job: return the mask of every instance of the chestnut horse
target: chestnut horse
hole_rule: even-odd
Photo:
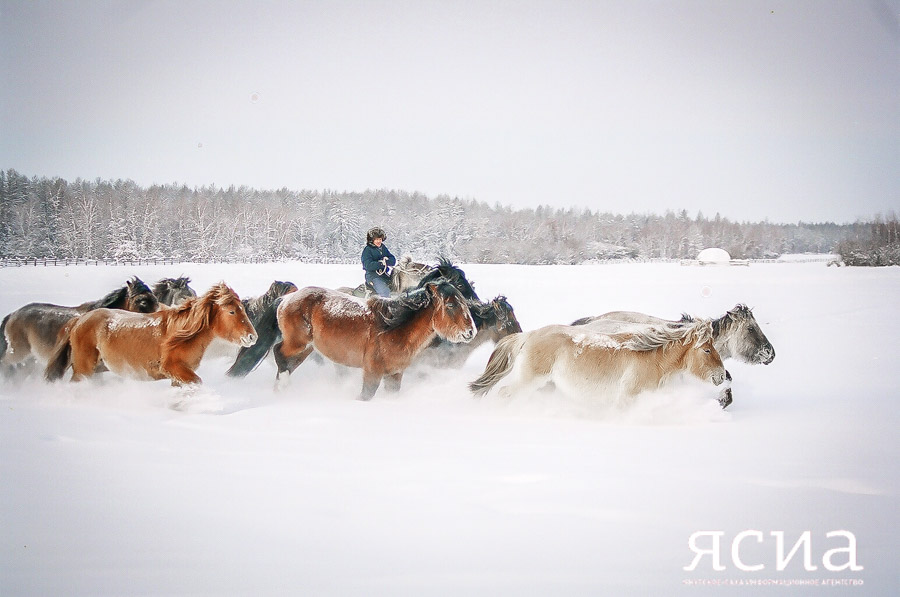
[[[173,385],[202,383],[195,371],[207,347],[215,336],[246,347],[256,342],[256,333],[237,295],[221,281],[200,297],[189,299],[181,305],[149,314],[130,313],[105,309],[94,310],[78,318],[67,336],[59,344],[46,369],[45,376],[49,382],[61,378],[70,365],[73,371],[72,382],[93,375],[101,361],[110,370],[122,376],[136,376],[142,379],[170,379]]]
[[[109,293],[104,297],[95,301],[90,301],[74,307],[69,307],[43,303],[31,303],[7,315],[0,325],[0,366],[8,376],[15,371],[16,365],[37,360],[45,364],[53,353],[54,348],[65,334],[69,323],[82,314],[100,308],[119,309],[142,313],[155,312],[159,307],[159,302],[148,286],[137,277],[133,277],[124,286]]]
[[[617,397],[632,397],[643,391],[657,388],[675,373],[684,371],[719,386],[725,380],[725,370],[712,342],[712,324],[705,320],[682,326],[666,326],[648,327],[638,331],[609,334],[598,333],[579,327],[553,325],[527,332],[509,336],[500,341],[490,357],[484,373],[469,386],[474,395],[483,396],[509,374],[510,378],[504,389],[508,393],[515,393],[524,389],[537,389],[550,381],[566,393],[581,395],[611,394]]]
[[[307,287],[282,299],[277,311],[278,326],[284,338],[273,350],[278,370],[277,379],[283,383],[296,368],[315,350],[336,363],[363,369],[363,383],[359,399],[370,400],[385,377],[387,390],[399,390],[403,373],[418,352],[436,336],[455,342],[469,342],[477,331],[465,299],[454,285],[445,280],[438,280],[398,298],[391,299],[375,297],[364,300],[333,290],[316,287]]]

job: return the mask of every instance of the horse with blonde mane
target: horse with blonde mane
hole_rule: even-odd
[[[538,389],[549,382],[565,393],[579,395],[613,394],[617,397],[630,397],[659,387],[675,374],[685,372],[716,385],[722,384],[725,378],[725,370],[712,342],[712,326],[709,321],[701,320],[682,326],[650,326],[631,332],[605,334],[578,327],[555,325],[508,336],[500,341],[492,354],[482,375],[468,386],[477,397],[485,395],[506,378],[503,390],[510,395],[527,390]]]
[[[192,298],[178,306],[148,314],[101,309],[94,310],[78,318],[65,338],[58,344],[44,374],[48,382],[60,379],[71,365],[73,382],[94,375],[101,363],[118,375],[150,380],[171,379],[172,385],[199,384],[202,380],[195,372],[206,349],[214,337],[248,347],[256,341],[256,333],[237,294],[221,281],[200,297]]]
[[[714,345],[722,360],[733,358],[749,364],[769,364],[775,359],[775,350],[756,320],[750,308],[743,304],[739,304],[719,318],[712,319],[713,339]],[[648,325],[670,325],[677,326],[694,322],[693,316],[684,313],[679,321],[668,320],[638,312],[622,311],[615,311],[596,316],[582,318],[572,323],[573,326],[584,326],[596,332],[611,333],[633,329],[637,326]],[[733,403],[730,372],[726,371],[726,386],[720,390],[719,404],[724,408]]]

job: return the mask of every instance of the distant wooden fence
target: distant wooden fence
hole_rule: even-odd
[[[249,264],[270,263],[274,260],[267,258],[251,258],[228,260],[218,259],[200,260],[165,258],[135,259],[89,259],[67,258],[0,258],[0,267],[54,267],[77,266],[146,266],[171,265],[185,263],[245,263]],[[357,259],[348,259],[302,258],[289,261],[304,263],[329,264],[350,264],[357,263]]]
[[[237,259],[219,259],[199,260],[167,258],[137,259],[89,259],[67,258],[0,258],[0,267],[54,267],[77,266],[147,266],[170,265],[185,263],[224,263],[249,264],[272,263],[272,258],[250,258]],[[681,265],[705,265],[696,260],[653,258],[648,259],[590,260],[583,263],[604,265],[638,263],[681,263]],[[801,258],[788,260],[769,259],[731,260],[730,265],[748,265],[752,263],[809,263],[818,262],[832,264],[833,259],[825,259],[821,257],[812,257],[808,259]],[[274,260],[274,262],[294,262],[316,264],[354,264],[359,262],[355,259],[307,258],[287,260]]]
[[[55,258],[39,258],[17,259],[4,258],[0,260],[0,267],[41,267],[118,265],[125,266],[164,265],[171,265],[182,261],[171,259],[151,259],[129,260],[99,259]]]

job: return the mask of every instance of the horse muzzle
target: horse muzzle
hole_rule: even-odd
[[[757,362],[766,365],[770,364],[774,360],[775,356],[775,352],[773,348],[769,347],[761,350],[757,353]]]
[[[471,329],[463,332],[457,335],[456,342],[459,343],[467,343],[471,341],[475,336],[475,332]]]
[[[727,372],[723,369],[720,371],[718,371],[712,374],[711,379],[712,383],[716,386],[720,385],[725,382]]]
[[[249,334],[241,337],[240,341],[241,347],[251,347],[256,343],[257,339],[257,334]]]

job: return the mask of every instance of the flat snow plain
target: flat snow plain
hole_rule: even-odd
[[[340,375],[331,365],[305,363],[285,391],[275,392],[271,358],[242,381],[224,377],[228,361],[209,358],[199,368],[205,386],[187,397],[164,382],[141,382],[113,377],[85,383],[0,382],[0,595],[779,595],[894,595],[898,585],[898,428],[896,368],[900,354],[900,268],[827,268],[822,262],[698,268],[667,264],[565,266],[463,265],[483,300],[504,293],[525,330],[613,310],[634,310],[677,319],[681,312],[717,317],[740,301],[750,305],[777,352],[769,367],[725,362],[734,377],[734,404],[723,413],[714,401],[715,390],[687,383],[642,396],[631,408],[619,409],[548,393],[504,400],[470,398],[465,384],[480,374],[491,348],[478,348],[462,370],[409,373],[397,395],[379,391],[370,403],[357,402],[360,373]],[[358,265],[255,264],[0,269],[0,315],[33,301],[72,305],[98,298],[136,274],[149,284],[164,276],[189,275],[198,293],[223,279],[243,297],[260,295],[275,279],[329,287],[357,284],[362,278]],[[713,571],[709,555],[692,572],[688,538],[697,531],[722,531],[722,571]],[[825,534],[838,529],[854,533],[859,571],[827,571],[823,554],[848,542]],[[814,571],[804,571],[802,548],[783,571],[777,571],[774,531],[784,531],[787,550],[808,530]],[[745,529],[763,532],[761,544],[752,536],[739,543],[739,556],[747,565],[764,564],[762,571],[740,571],[732,561],[732,538]],[[787,587],[799,579],[819,586]]]

